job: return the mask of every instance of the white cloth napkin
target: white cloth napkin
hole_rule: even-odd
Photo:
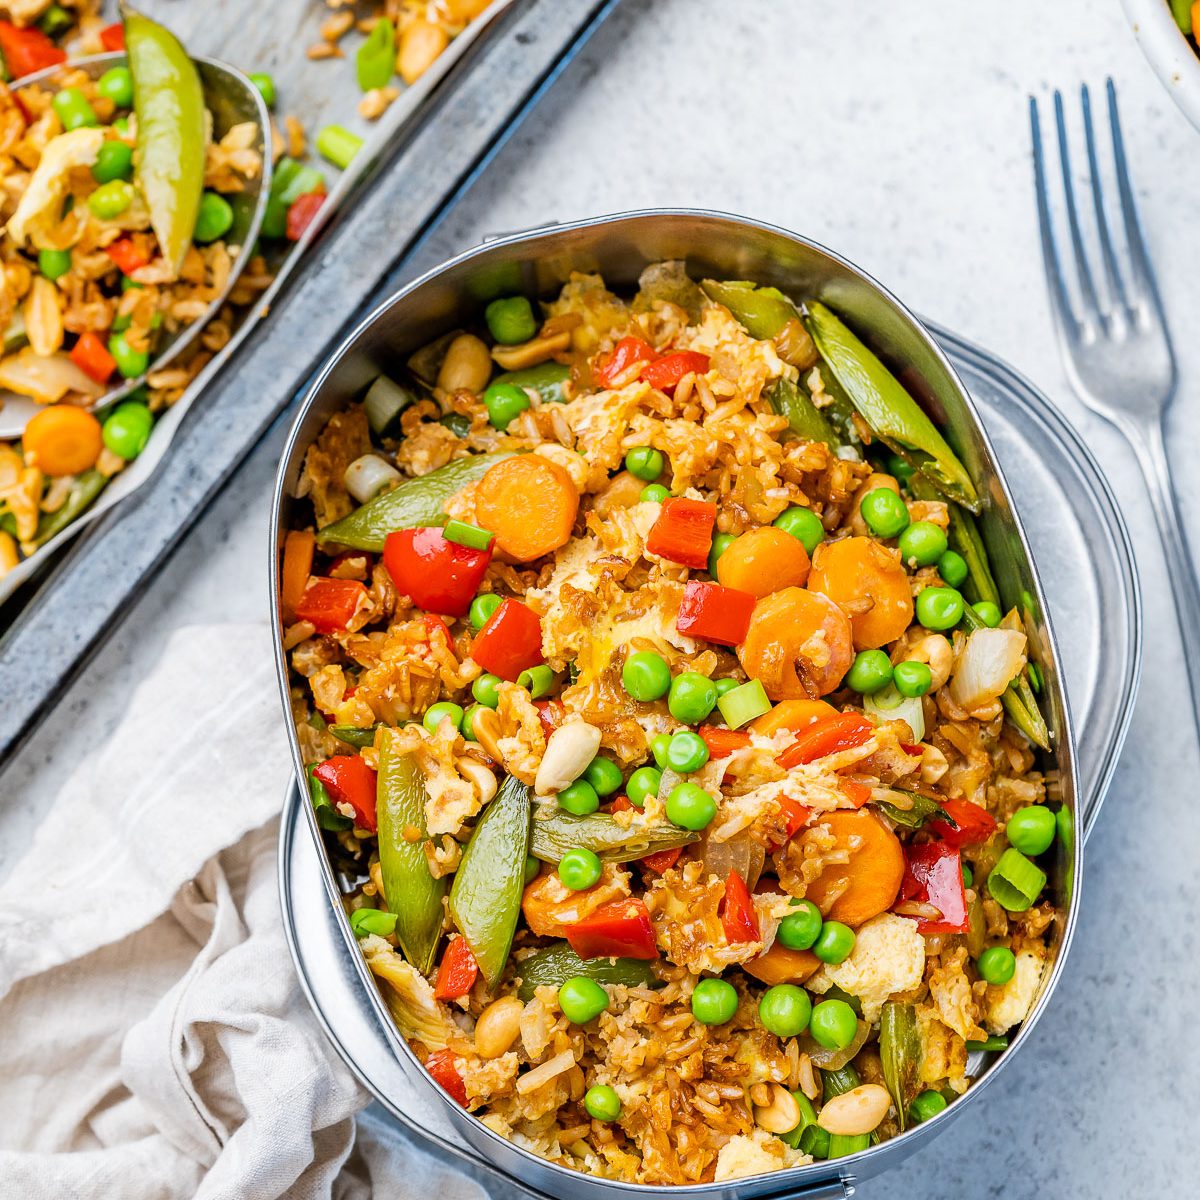
[[[281,927],[275,863],[277,814],[290,768],[265,627],[227,626],[180,630],[140,688],[110,743],[82,763],[52,799],[35,800],[44,819],[0,890],[0,1187],[4,1196],[153,1200],[395,1195],[481,1198],[483,1189],[376,1121],[356,1127],[355,1115],[370,1099],[328,1046],[299,989]],[[14,802],[20,783],[5,778],[0,790]]]

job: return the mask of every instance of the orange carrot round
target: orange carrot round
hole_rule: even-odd
[[[32,417],[25,428],[23,444],[27,461],[48,476],[64,476],[78,474],[91,468],[96,464],[102,449],[101,424],[93,414],[73,405],[63,404],[42,409]]]
[[[850,621],[834,602],[823,595],[796,587],[789,587],[760,600],[755,608],[746,637],[738,651],[740,660],[750,679],[759,679],[771,700],[803,699],[826,694],[837,687],[853,663],[854,655]]]
[[[478,483],[475,499],[476,523],[495,534],[497,549],[515,562],[530,562],[563,546],[570,538],[579,505],[579,495],[570,476],[563,467],[539,455],[527,454],[503,460],[489,469]]]
[[[735,539],[718,559],[717,578],[721,585],[749,593],[759,598],[788,587],[802,587],[808,578],[810,566],[808,554],[800,541],[780,528],[766,526],[747,531]]]
[[[850,537],[839,541],[820,543],[814,554],[807,588],[833,600],[850,616],[855,650],[878,648],[900,637],[913,621],[913,602],[909,581],[898,554],[868,537]]]
[[[816,955],[809,950],[792,950],[776,941],[768,951],[741,965],[744,972],[771,986],[788,983],[801,984],[814,974],[821,964]]]
[[[810,823],[813,827],[822,824],[829,826],[840,848],[848,852],[849,862],[830,864],[809,884],[805,897],[817,904],[826,918],[856,927],[890,908],[897,896],[905,869],[905,859],[899,840],[870,809],[838,810],[816,815]]]
[[[747,728],[753,733],[768,737],[781,730],[786,730],[796,733],[819,720],[837,711],[833,706],[822,700],[810,699],[790,699],[777,704],[767,713],[751,722]]]

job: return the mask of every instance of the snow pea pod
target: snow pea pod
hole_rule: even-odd
[[[767,391],[767,397],[774,411],[788,418],[790,431],[805,441],[826,443],[834,451],[843,443],[832,424],[821,409],[817,408],[807,391],[788,379],[781,378]]]
[[[879,1048],[884,1080],[897,1112],[900,1131],[904,1132],[908,1105],[916,1093],[917,1078],[922,1056],[921,1044],[914,1005],[887,1001],[882,1008],[880,1019]]]
[[[385,899],[389,910],[397,915],[396,934],[405,957],[419,971],[427,975],[433,966],[442,926],[442,902],[447,880],[431,877],[424,847],[426,790],[420,769],[410,755],[396,754],[391,736],[384,738],[379,753],[377,792],[378,848]],[[404,835],[415,827],[422,836],[411,841]]]
[[[125,48],[133,80],[137,135],[134,177],[147,202],[152,227],[164,259],[177,275],[190,246],[201,203],[207,138],[204,97],[199,74],[180,42],[164,27],[132,9],[124,9]]]
[[[912,459],[914,466],[932,480],[945,495],[977,513],[980,501],[971,477],[929,417],[882,362],[830,309],[815,301],[808,304],[808,328],[822,360],[872,431],[893,451]]]
[[[543,403],[561,403],[565,401],[563,386],[570,375],[570,368],[565,364],[549,361],[534,366],[501,374],[492,381],[490,386],[494,387],[498,384],[512,384],[522,388],[537,391]]]
[[[381,727],[377,724],[369,727],[364,728],[348,725],[329,725],[329,732],[339,740],[359,750],[374,744],[376,730]]]
[[[709,298],[725,306],[752,337],[762,340],[775,337],[788,321],[799,316],[792,301],[776,288],[758,285],[745,280],[725,281],[706,279],[701,282],[702,289]]]
[[[490,989],[494,988],[504,971],[520,914],[530,833],[530,788],[511,775],[480,817],[461,859],[449,896],[449,912],[465,938]]]
[[[65,528],[92,504],[108,482],[108,477],[93,468],[77,477],[64,503],[52,513],[41,515],[34,539],[34,544],[40,547]]]
[[[876,789],[874,800],[876,807],[894,824],[910,829],[919,829],[930,819],[942,819],[957,827],[952,818],[933,798],[923,794],[899,788]],[[880,797],[881,793],[890,795],[902,803],[893,803]]]
[[[573,814],[553,805],[540,805],[533,818],[530,851],[537,859],[557,864],[566,852],[575,848],[584,848],[597,854],[602,861],[615,862],[633,861],[661,851],[677,848],[699,840],[699,834],[671,824],[649,827],[634,825],[628,828],[622,826],[610,815],[597,812],[586,815]]]
[[[596,958],[582,961],[567,942],[559,942],[522,960],[517,967],[521,981],[518,991],[519,998],[524,1001],[532,999],[538,986],[560,986],[569,979],[583,975],[601,984],[621,984],[633,987],[659,987],[663,985],[654,972],[650,961],[623,958]]]
[[[368,502],[344,518],[321,529],[316,536],[318,543],[343,545],[350,548],[381,552],[388,533],[407,528],[444,525],[447,519],[443,506],[448,499],[468,484],[477,481],[496,463],[513,455],[502,451],[470,456],[453,461],[428,474],[408,481]]]

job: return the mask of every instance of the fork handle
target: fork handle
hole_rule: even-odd
[[[1200,587],[1189,550],[1178,504],[1165,443],[1161,418],[1140,429],[1125,428],[1146,481],[1160,535],[1179,622],[1195,720],[1200,734],[1200,596]]]

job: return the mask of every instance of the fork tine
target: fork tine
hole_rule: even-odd
[[[1055,89],[1054,102],[1059,151],[1069,230],[1077,267],[1084,319],[1101,317],[1101,311],[1081,232],[1073,184],[1070,154],[1065,123],[1064,107],[1061,92]]]
[[[1101,172],[1099,167],[1089,89],[1085,83],[1081,88],[1081,95],[1087,154],[1095,215],[1108,289],[1114,304],[1129,310],[1129,300],[1115,257],[1106,205]]]
[[[1060,324],[1072,335],[1078,335],[1079,325],[1065,284],[1056,237],[1051,217],[1037,97],[1030,96],[1031,137],[1033,154],[1036,198],[1045,269],[1052,307]]]

